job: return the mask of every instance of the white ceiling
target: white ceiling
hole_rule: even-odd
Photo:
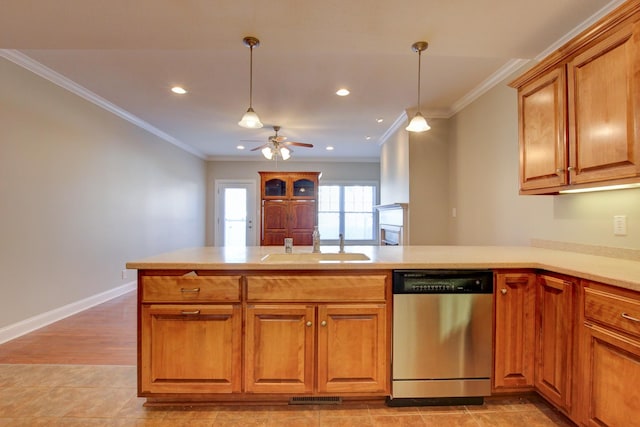
[[[294,147],[293,159],[371,160],[379,157],[380,145],[389,131],[406,123],[405,110],[411,114],[416,108],[418,55],[410,49],[415,40],[428,40],[429,48],[422,56],[421,110],[428,119],[448,117],[528,60],[539,58],[623,1],[619,0],[325,0],[2,0],[0,27],[0,54],[37,72],[206,159],[260,159],[260,153],[247,150],[266,142],[273,125],[282,125],[281,134],[292,140],[315,144],[313,149]],[[249,103],[249,50],[241,41],[248,34],[259,38],[262,44],[254,50],[253,106],[266,127],[256,130],[240,128],[237,124]],[[183,85],[190,93],[179,97],[168,90],[175,84]],[[343,85],[352,92],[348,97],[337,97],[334,92]],[[235,148],[240,143],[248,148],[242,152]]]

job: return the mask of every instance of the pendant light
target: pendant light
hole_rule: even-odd
[[[250,51],[250,104],[248,109],[238,124],[243,127],[248,128],[262,128],[263,126],[258,116],[255,112],[252,107],[252,55],[254,47],[258,47],[260,43],[259,39],[249,36],[242,39],[245,46],[249,47]]]
[[[418,110],[406,128],[407,131],[412,132],[421,132],[426,131],[430,129],[430,127],[426,120],[420,111],[420,88],[421,54],[423,51],[427,49],[428,45],[427,41],[417,41],[412,46],[412,50],[418,53],[419,60],[418,61],[418,91],[417,108]]]

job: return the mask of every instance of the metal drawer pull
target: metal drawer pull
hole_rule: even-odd
[[[188,311],[184,310],[180,312],[182,313],[180,314],[185,315],[196,315],[200,314],[200,310],[198,310]]]
[[[307,321],[306,324],[307,328],[308,327],[312,326],[312,322],[311,321]]]
[[[184,293],[198,293],[200,290],[200,288],[193,288],[189,289],[185,288],[181,288],[181,292]]]
[[[327,325],[327,322],[323,320],[321,323],[321,327],[322,325],[323,327]]]
[[[507,289],[506,288],[502,288],[504,289],[501,289],[501,293],[504,295],[508,294],[507,293]]]
[[[624,319],[630,320],[636,322],[640,322],[640,319],[634,317],[629,315],[628,314],[623,312],[622,314],[621,312],[621,317],[626,318]]]

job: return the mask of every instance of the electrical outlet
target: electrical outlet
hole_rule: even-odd
[[[127,270],[125,269],[121,271],[121,279],[127,279]]]
[[[626,215],[616,215],[613,217],[614,221],[614,235],[621,236],[623,236],[627,235],[627,219]]]

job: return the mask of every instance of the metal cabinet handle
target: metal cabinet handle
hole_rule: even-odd
[[[322,325],[323,327],[327,325],[327,322],[323,320],[321,323],[321,327]]]
[[[626,318],[624,319],[630,320],[634,322],[640,322],[640,319],[634,317],[629,315],[628,314],[623,312],[622,314],[621,312],[621,317]]]
[[[312,326],[312,322],[311,321],[307,321],[306,324],[307,327],[311,327]]]
[[[189,289],[185,288],[181,288],[180,292],[181,291],[183,293],[198,293],[200,290],[200,288],[191,288]]]
[[[570,166],[566,169],[569,171],[572,171],[576,169],[572,166]]]
[[[564,169],[558,168],[557,170],[556,168],[556,173],[560,173],[564,172]]]
[[[504,295],[508,294],[507,293],[507,289],[506,288],[502,288],[504,289],[501,289],[501,293]]]
[[[180,312],[182,313],[180,314],[185,315],[196,315],[200,314],[200,310],[198,310],[188,311],[184,310]]]

